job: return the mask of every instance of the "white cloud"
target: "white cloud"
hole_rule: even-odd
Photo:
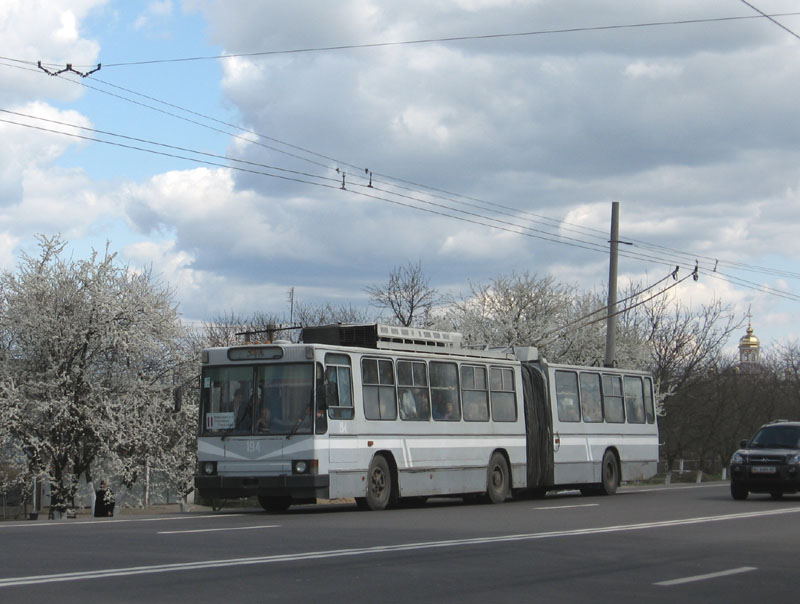
[[[663,64],[641,61],[637,61],[626,66],[624,71],[625,75],[634,78],[647,78],[652,79],[673,78],[681,75],[682,71],[680,65],[668,64]]]
[[[593,288],[606,280],[610,201],[621,201],[621,238],[654,243],[659,248],[630,247],[620,266],[621,280],[662,277],[681,252],[688,267],[698,255],[796,272],[800,241],[795,232],[800,209],[796,107],[800,78],[796,41],[762,19],[692,24],[252,56],[196,64],[137,66],[116,72],[122,85],[192,110],[205,101],[204,113],[267,135],[228,139],[227,154],[253,162],[245,172],[219,168],[174,169],[162,167],[149,156],[125,155],[148,176],[120,184],[126,173],[80,161],[89,144],[0,123],[4,146],[0,151],[0,231],[11,237],[0,248],[24,244],[28,231],[52,228],[60,219],[78,238],[115,224],[129,258],[152,259],[178,286],[196,315],[203,308],[282,306],[289,285],[305,296],[363,297],[363,285],[383,279],[393,266],[420,259],[437,283],[458,286],[517,270],[549,274]],[[698,19],[747,13],[746,7],[673,0],[556,3],[503,0],[360,0],[271,3],[247,0],[231,3],[198,0],[180,5],[192,18],[205,17],[212,46],[186,34],[176,3],[157,2],[126,10],[113,2],[104,15],[118,11],[148,35],[169,24],[175,46],[159,47],[164,57],[264,52],[603,25]],[[178,121],[155,124],[146,110],[91,93],[75,115],[66,104],[83,94],[82,87],[36,73],[4,67],[11,83],[0,90],[2,106],[36,110],[53,119],[111,124],[109,129],[216,152],[220,137]],[[137,54],[86,28],[104,26],[95,2],[71,2],[67,11],[56,3],[14,1],[0,4],[0,49],[3,55],[92,64],[100,59],[99,39],[106,40],[103,56]],[[680,290],[680,298],[698,304],[719,297],[769,313],[770,329],[790,331],[786,302],[706,274]],[[497,219],[573,238],[563,245],[478,225]],[[735,273],[753,283],[777,287],[779,275]],[[199,86],[197,76],[218,70],[221,79]],[[570,222],[559,228],[523,212]],[[365,167],[376,173],[374,187],[366,187]],[[789,2],[774,2],[769,10],[794,10]],[[280,166],[287,180],[255,173],[275,171]],[[339,190],[341,171],[347,172],[347,191]],[[576,245],[588,242],[599,246],[595,252]],[[787,277],[786,288],[797,290],[797,280]]]

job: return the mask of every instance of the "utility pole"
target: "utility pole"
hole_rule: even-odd
[[[619,202],[612,202],[609,275],[608,297],[607,308],[607,324],[606,347],[604,366],[609,367],[613,367],[615,362],[616,352],[616,333],[617,317],[616,313],[617,295],[618,245],[619,247]]]

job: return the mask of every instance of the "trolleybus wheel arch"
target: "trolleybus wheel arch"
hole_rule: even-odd
[[[371,510],[382,510],[386,508],[392,499],[393,482],[392,478],[391,469],[388,462],[384,456],[380,455],[375,455],[370,464],[367,475],[367,486],[366,501],[367,507]]]
[[[289,496],[265,496],[258,496],[258,500],[263,509],[268,512],[275,513],[286,511],[292,504],[292,498]]]
[[[616,456],[611,450],[607,450],[604,454],[601,467],[601,475],[600,492],[604,495],[611,495],[615,494],[620,482],[620,478],[619,465]]]
[[[487,471],[487,489],[486,494],[490,503],[502,503],[508,498],[510,491],[510,475],[507,462],[504,456],[499,451],[492,454]]]

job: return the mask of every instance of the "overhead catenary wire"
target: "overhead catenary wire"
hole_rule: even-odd
[[[601,231],[580,225],[576,225],[513,208],[458,194],[395,178],[391,176],[379,174],[383,177],[414,185],[424,189],[439,191],[452,197],[440,197],[454,203],[465,203],[452,198],[469,199],[488,206],[503,208],[514,211],[515,215],[507,214],[519,219],[520,215],[527,215],[534,216],[542,221],[556,224],[563,230],[585,234],[595,232],[599,234],[595,236],[598,240],[605,239],[606,235]],[[292,148],[302,152],[326,159],[340,165],[346,165],[357,170],[352,176],[358,176],[361,169],[369,173],[372,185],[372,173],[358,166],[276,139],[267,136],[182,107],[177,105],[112,84],[106,84],[127,92],[174,108],[227,126]],[[239,135],[216,128],[189,118],[184,117],[120,95],[115,94],[84,83],[85,82],[68,79],[66,80],[97,91],[147,108],[229,136],[276,151],[283,154],[332,170],[334,168],[323,163],[282,150]],[[661,253],[668,250],[672,255],[664,257],[642,256],[653,260],[663,259],[665,264],[690,261],[694,258],[703,258],[704,268],[711,270],[711,264],[712,260],[715,268],[720,263],[719,259],[706,257],[687,252],[683,252],[662,246],[653,246]],[[741,269],[756,272],[765,272],[771,269],[763,269],[763,267],[750,267]],[[647,244],[633,240],[634,245],[640,245],[647,249],[655,249]],[[785,271],[780,271],[778,276],[800,277]],[[389,183],[376,179],[374,184],[384,184],[398,187],[393,183]],[[407,189],[414,193],[422,193],[422,191],[411,189]],[[561,235],[553,234],[553,236],[563,237]],[[724,259],[722,265],[728,264]],[[496,220],[492,218],[483,217],[490,220]],[[455,208],[453,211],[462,211]],[[628,257],[636,257],[629,254]],[[505,212],[499,211],[503,215]],[[679,256],[683,256],[682,261]],[[418,199],[413,197],[409,199]],[[397,188],[405,188],[401,186]]]
[[[798,15],[800,12],[776,13],[768,15],[759,11],[759,15],[741,15],[726,17],[718,17],[619,24],[513,32],[454,36],[400,41],[389,41],[358,44],[344,44],[340,45],[239,53],[146,60],[110,63],[103,63],[105,68],[165,63],[186,62],[265,56],[378,48],[398,46],[485,40],[565,34],[672,26],[680,26],[718,22],[728,22]],[[53,66],[52,62],[43,64]]]
[[[394,199],[373,194],[369,192],[350,189],[351,193],[386,202],[477,225],[560,244],[592,251],[606,253],[606,248],[587,242],[561,241],[558,235],[526,233],[523,226],[507,223],[467,212],[462,212],[466,216],[457,216],[444,211],[453,209],[440,204],[403,196],[412,200],[433,206],[437,209],[423,207]],[[237,166],[186,156],[80,135],[4,119],[0,119],[2,122],[66,136],[154,154],[209,165],[290,181],[333,189],[341,189],[337,184],[328,184]],[[739,285],[786,298],[791,300],[800,301],[800,297],[778,290],[770,291],[745,282]],[[634,254],[620,250],[620,255],[639,260],[645,260],[665,264],[664,260],[657,257]],[[490,224],[474,218],[493,220],[497,224]],[[725,276],[717,273],[718,277],[727,280]],[[359,185],[361,189],[370,188],[365,185]]]
[[[538,346],[542,348],[551,344],[568,333],[578,331],[599,322],[604,321],[611,317],[617,316],[623,314],[656,298],[664,294],[668,291],[676,287],[689,278],[696,277],[697,273],[693,272],[658,292],[657,292],[646,298],[607,315],[580,325],[575,326],[571,328],[566,328],[576,322],[570,323],[544,335],[541,338],[559,333],[556,337],[542,343],[537,343]],[[597,312],[588,315],[591,316]]]
[[[664,258],[654,257],[653,256],[641,255],[630,254],[627,256],[640,259],[650,259],[658,261],[659,260],[664,260]],[[412,200],[418,203],[430,203],[430,202],[416,198],[412,196],[406,196],[407,199]],[[560,228],[564,228],[564,225],[570,224],[563,221],[559,222],[554,219],[550,219],[545,217],[541,217],[547,220],[555,222],[560,225]],[[518,218],[520,214],[525,214],[525,212],[517,210],[514,208],[508,208],[511,210],[518,212],[518,214],[506,214],[513,217]],[[557,234],[553,234],[547,233],[549,240],[554,241],[558,240],[552,238],[561,238],[561,236]],[[581,229],[580,233],[584,230],[591,231],[592,229],[578,225],[571,225],[577,229]],[[506,221],[497,221],[495,219],[480,215],[475,215],[485,220],[491,220],[502,223]],[[490,202],[486,202],[482,200],[476,200],[480,203],[490,205],[494,205],[498,207],[504,207],[497,204],[490,204]],[[305,149],[298,147],[294,148],[299,149],[306,153],[315,153],[315,152]],[[447,206],[443,206],[451,211],[456,211],[463,212],[462,210],[453,208]],[[388,195],[397,195],[397,193],[386,190],[382,191]],[[676,253],[684,254],[686,256],[696,256],[690,253],[684,252],[676,251]],[[283,141],[277,141],[277,139],[272,139],[279,143],[279,144],[292,146],[290,144]],[[319,156],[321,157],[325,157],[330,160],[335,161],[340,164],[345,163],[338,160],[334,160],[333,158],[329,158],[325,156]],[[513,228],[527,228],[523,226],[518,224],[517,224],[513,224]],[[403,205],[407,205],[414,208],[418,209],[422,209],[424,208],[419,208],[410,204],[400,204]],[[448,193],[448,194],[457,196],[462,198],[466,198],[465,196],[461,196],[457,194]],[[483,223],[477,223],[479,224],[483,224],[483,226],[492,226],[496,227],[496,225],[492,225]],[[232,135],[231,133],[220,130],[218,131],[228,135]],[[450,202],[454,202],[456,201],[448,198],[442,198]],[[181,108],[176,105],[173,107],[179,108],[184,111],[190,111],[183,108]],[[238,128],[240,127],[229,124],[225,124],[232,127]],[[251,164],[256,165],[265,165],[263,164],[258,164],[255,162],[251,162]],[[298,159],[303,159],[305,162],[310,160],[307,158],[300,158]],[[207,116],[202,116],[206,119],[214,119]],[[230,158],[226,158],[226,160],[233,161],[237,161]],[[427,187],[424,185],[420,185],[423,187],[432,190],[432,188]],[[249,139],[244,138],[248,142],[255,142]],[[594,248],[588,248],[591,249],[599,249],[599,246],[595,246]],[[321,178],[315,175],[312,175],[313,178]],[[395,177],[381,175],[387,177],[391,179]],[[385,183],[394,186],[398,186],[391,183]],[[116,85],[106,83],[107,85],[114,86]],[[258,134],[259,138],[265,135]],[[714,258],[715,265],[718,261]],[[600,239],[600,235],[598,235],[596,239]],[[202,124],[198,124],[203,126],[208,127],[208,126]],[[418,193],[418,191],[411,190],[413,192]],[[109,94],[111,94],[106,91],[101,91]],[[139,94],[132,91],[129,91],[135,94]],[[566,228],[565,230],[570,230],[570,228]],[[189,153],[194,151],[188,150]],[[154,97],[146,97],[151,99]],[[180,158],[183,159],[189,159],[187,158]],[[668,248],[661,248],[664,249],[670,249]],[[159,102],[163,102],[156,99]],[[136,102],[135,100],[130,102]],[[202,115],[201,113],[196,115]],[[196,121],[191,123],[197,123]],[[302,173],[294,171],[296,173]],[[502,214],[505,212],[499,212]],[[503,230],[509,230],[508,228]],[[512,230],[511,232],[517,232]],[[604,233],[602,237],[605,237]],[[321,162],[319,165],[322,166]],[[505,222],[509,225],[510,223]],[[587,242],[581,242],[584,243],[589,243]],[[583,247],[581,246],[575,246],[578,247]],[[127,90],[126,88],[122,90]],[[157,144],[156,142],[152,144]],[[221,157],[220,155],[216,157]],[[276,168],[279,170],[281,168]],[[353,186],[358,186],[354,184]],[[471,205],[470,203],[466,205]],[[593,243],[589,245],[594,245]],[[158,109],[154,109],[158,111]],[[28,63],[31,64],[33,63]],[[147,95],[142,95],[145,96]],[[123,98],[125,97],[120,97]],[[125,99],[128,100],[130,99]],[[148,105],[143,105],[146,106]],[[184,119],[186,118],[181,118]],[[270,148],[272,147],[267,147]],[[298,156],[293,156],[296,157]],[[264,174],[267,175],[269,174]],[[380,181],[375,181],[378,182]]]
[[[674,270],[661,279],[646,287],[631,294],[620,300],[618,300],[614,306],[618,306],[630,300],[637,298],[648,291],[656,287],[665,281],[670,278],[677,280],[677,275],[680,268],[676,266]],[[544,334],[540,337],[547,337],[551,335],[589,318],[602,312],[607,312],[610,307],[609,305],[604,305],[569,322],[563,325],[558,329]],[[603,319],[607,318],[610,315],[605,315]],[[693,276],[690,274],[687,278]],[[590,324],[596,321],[592,321]]]
[[[781,15],[770,15],[765,13],[761,10],[746,0],[740,0],[741,2],[749,7],[755,11],[761,16],[767,19],[790,34],[796,38],[800,39],[800,35],[795,32],[776,20],[774,17],[777,16],[783,16]]]

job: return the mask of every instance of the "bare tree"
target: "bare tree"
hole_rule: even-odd
[[[289,327],[280,316],[261,313],[256,313],[250,316],[242,315],[231,311],[218,315],[210,320],[203,323],[201,330],[194,336],[196,348],[200,349],[205,347],[230,346],[245,343],[246,337],[240,334],[248,333],[262,335],[261,339],[266,339],[268,335],[277,338],[279,334],[288,333]],[[260,339],[254,334],[253,339]]]
[[[380,286],[369,286],[364,289],[370,296],[371,301],[378,307],[387,309],[391,312],[393,320],[404,326],[426,326],[430,324],[432,311],[439,302],[440,297],[437,290],[429,285],[429,280],[423,273],[421,260],[414,264],[409,263],[404,266],[395,267],[391,272],[387,284]]]
[[[367,309],[359,308],[349,304],[336,306],[330,303],[312,304],[307,304],[295,302],[294,313],[295,320],[302,326],[317,326],[337,323],[352,324],[366,323],[374,320]]]

